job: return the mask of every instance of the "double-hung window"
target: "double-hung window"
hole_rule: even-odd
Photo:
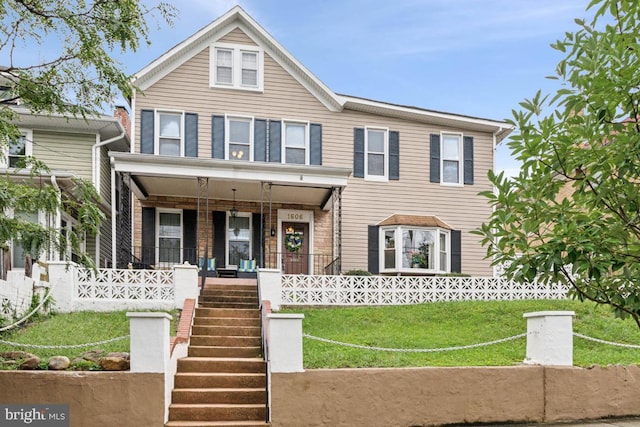
[[[183,115],[182,113],[162,112],[157,112],[157,127],[158,125],[157,133],[158,137],[157,144],[157,148],[155,152],[161,155],[176,156],[184,156],[184,134]]]
[[[253,120],[250,118],[245,118],[227,117],[227,127],[228,131],[227,135],[228,155],[228,159],[233,160],[243,160],[248,161],[252,160],[253,130]]]
[[[365,128],[365,179],[386,180],[388,176],[388,129]]]
[[[32,155],[32,131],[21,131],[21,135],[8,143],[4,153],[0,153],[5,155],[0,156],[0,164],[13,168],[26,166],[24,162],[26,158]]]
[[[309,164],[309,145],[308,124],[296,122],[286,122],[285,120],[284,125],[283,139],[284,151],[284,163],[291,164]]]
[[[158,216],[157,221],[158,225],[157,248],[158,246],[157,258],[160,263],[181,263],[182,231],[182,211],[158,211]]]
[[[442,182],[450,184],[462,184],[462,134],[455,134],[443,133],[441,138],[442,144],[442,156],[441,160],[442,164]]]
[[[263,84],[263,60],[264,56],[262,51],[258,46],[244,45],[239,45],[223,43],[215,43],[210,50],[210,86],[215,87],[241,89],[250,90],[262,90]]]

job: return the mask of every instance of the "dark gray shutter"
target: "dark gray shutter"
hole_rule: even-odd
[[[141,229],[142,233],[142,237],[141,241],[142,245],[139,256],[143,264],[151,265],[155,264],[156,220],[156,212],[155,208],[142,207],[142,225]]]
[[[399,180],[399,131],[389,131],[389,180]]]
[[[198,157],[198,113],[185,113],[185,157]]]
[[[451,273],[461,273],[461,230],[451,230]]]
[[[310,165],[322,165],[322,124],[310,124]]]
[[[212,253],[214,258],[216,258],[216,264],[217,268],[222,267],[226,267],[225,254],[226,232],[226,212],[222,211],[213,211],[213,249]]]
[[[212,118],[212,146],[211,148],[212,158],[220,159],[224,159],[225,147],[225,120],[224,116],[217,116],[213,115]]]
[[[474,141],[473,137],[469,136],[464,136],[463,141],[463,147],[464,169],[464,184],[468,184],[470,185],[474,184]]]
[[[281,162],[281,121],[269,120],[269,162]]]
[[[197,210],[183,210],[183,261],[187,261],[192,265],[197,265],[197,241],[196,237],[197,223]]]
[[[254,161],[259,161],[263,162],[266,161],[267,149],[267,135],[266,120],[262,119],[255,119],[254,124]]]
[[[354,128],[354,157],[353,176],[363,178],[364,176],[364,128]]]
[[[379,227],[374,225],[368,225],[368,271],[374,274],[379,274]]]
[[[152,110],[141,110],[140,123],[141,134],[140,137],[140,153],[147,154],[154,154],[154,126],[155,112]]]
[[[431,134],[430,137],[430,182],[440,183],[440,134]]]
[[[253,230],[252,235],[252,258],[256,260],[256,264],[260,267],[264,265],[260,255],[261,255],[261,248],[264,243],[262,236],[262,215],[255,213],[252,216],[252,226]]]

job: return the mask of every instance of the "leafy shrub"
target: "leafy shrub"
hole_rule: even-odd
[[[352,269],[354,270],[350,270],[343,273],[344,275],[353,276],[370,276],[374,275],[370,272],[366,270],[362,269]]]

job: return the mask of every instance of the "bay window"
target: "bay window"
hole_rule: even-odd
[[[381,266],[381,272],[389,271],[425,273],[445,273],[450,271],[450,231],[445,229],[398,225],[400,226],[386,227],[380,229],[382,253]]]

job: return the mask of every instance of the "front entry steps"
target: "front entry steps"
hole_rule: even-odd
[[[169,420],[165,427],[212,426],[237,427],[265,427],[271,425],[266,422],[267,416],[266,365],[261,348],[261,323],[256,280],[237,279],[208,279],[196,309],[187,357],[179,360],[169,412]]]

